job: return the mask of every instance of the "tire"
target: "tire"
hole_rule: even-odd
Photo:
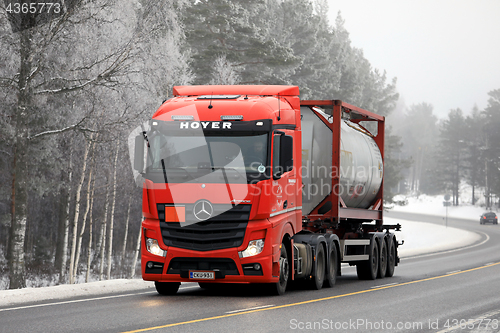
[[[379,262],[378,269],[377,278],[383,278],[386,276],[387,268],[387,264],[388,254],[387,245],[385,240],[384,239],[381,243],[380,253],[379,258]]]
[[[378,245],[374,237],[371,243],[369,256],[369,260],[361,262],[362,263],[357,264],[357,274],[359,279],[364,280],[374,280],[377,278],[379,263],[379,254]]]
[[[310,281],[309,280],[311,289],[316,290],[320,290],[322,287],[324,282],[325,276],[325,253],[322,245],[318,243],[318,249],[316,255],[316,261],[315,270],[312,278]]]
[[[332,248],[330,251],[330,253],[328,261],[328,266],[327,275],[325,279],[326,283],[326,287],[328,287],[332,288],[335,284],[338,271],[338,264],[337,249],[334,242],[333,244],[332,242]]]
[[[158,293],[162,295],[175,295],[177,292],[179,288],[180,284],[180,282],[155,282],[155,287]]]
[[[389,240],[389,248],[388,253],[387,268],[385,276],[387,277],[391,277],[394,275],[396,260],[396,250],[395,239],[393,238]]]
[[[271,284],[271,292],[276,295],[282,295],[285,293],[290,275],[290,267],[288,259],[288,254],[285,246],[282,242],[281,246],[281,250],[279,262],[280,267],[279,272],[279,282]]]

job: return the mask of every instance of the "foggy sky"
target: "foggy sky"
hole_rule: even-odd
[[[354,47],[363,49],[365,56],[375,68],[387,71],[388,78],[398,77],[397,88],[407,107],[424,101],[433,105],[435,114],[442,118],[446,116],[450,109],[461,108],[465,113],[469,113],[475,104],[481,109],[487,105],[488,92],[495,89],[500,89],[500,0],[328,0],[330,17],[333,25],[340,10]]]

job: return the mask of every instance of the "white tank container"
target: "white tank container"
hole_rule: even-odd
[[[332,192],[331,177],[340,174],[340,187],[333,190],[340,195],[347,207],[356,208],[367,208],[371,206],[381,186],[383,175],[383,163],[380,151],[373,138],[366,131],[356,124],[346,120],[341,121],[341,151],[340,166],[332,165],[332,131],[323,122],[320,117],[324,118],[327,122],[332,123],[331,116],[315,107],[316,114],[308,107],[302,106],[301,110],[302,122],[302,163],[303,199],[303,211],[306,216]]]

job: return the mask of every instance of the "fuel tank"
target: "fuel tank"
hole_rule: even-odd
[[[381,186],[383,177],[383,163],[381,153],[371,134],[360,126],[344,118],[341,122],[341,150],[340,165],[332,165],[332,131],[320,118],[324,119],[328,123],[332,123],[332,117],[319,108],[314,107],[315,113],[308,106],[301,106],[302,128],[302,160],[303,202],[302,210],[305,216],[310,213],[333,191],[341,197],[348,208],[367,208],[371,206]],[[331,178],[340,175],[340,187],[332,189]]]

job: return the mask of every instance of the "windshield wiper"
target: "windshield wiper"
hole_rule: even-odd
[[[212,166],[213,171],[221,170],[224,173],[225,170],[231,170],[235,172],[240,176],[242,176],[240,172],[236,169],[232,167],[222,166]]]
[[[167,175],[166,170],[180,170],[184,172],[185,173],[184,177],[186,178],[191,177],[189,178],[194,179],[186,169],[179,167],[170,167],[166,168],[165,166],[164,159],[161,159],[162,166],[165,183],[168,183],[167,179]]]
[[[168,182],[166,172],[165,166],[164,159],[161,159],[162,168],[164,177],[165,184],[169,183]]]

